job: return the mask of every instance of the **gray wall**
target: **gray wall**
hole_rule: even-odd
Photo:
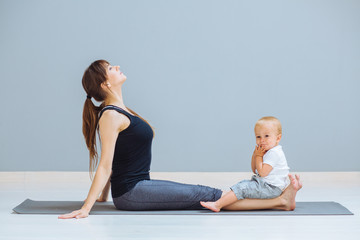
[[[360,1],[234,1],[168,1],[164,0],[140,1],[22,1],[0,0],[0,68],[1,72],[0,171],[88,171],[88,153],[81,133],[83,104],[86,97],[81,85],[81,77],[86,67],[95,59],[106,59],[113,64],[119,65],[128,78],[123,88],[125,104],[149,120],[156,130],[153,146],[152,171],[250,171],[250,159],[255,143],[253,128],[256,119],[266,115],[276,115],[283,123],[282,144],[292,171],[360,171],[360,163],[357,151],[360,132],[359,90],[360,68]]]

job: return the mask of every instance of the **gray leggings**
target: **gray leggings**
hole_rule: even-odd
[[[200,201],[216,201],[221,197],[222,191],[218,189],[200,185],[193,185],[161,180],[142,180],[136,184],[134,188],[119,197],[113,199],[115,207],[120,210],[177,210],[190,210],[204,209],[200,204]]]

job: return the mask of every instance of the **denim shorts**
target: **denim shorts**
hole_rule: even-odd
[[[200,185],[193,185],[161,180],[142,180],[136,184],[134,188],[119,197],[113,198],[113,202],[116,208],[120,210],[144,211],[145,210],[193,210],[204,209],[200,204],[200,201],[216,201],[222,196],[222,190]]]
[[[238,200],[245,199],[245,198],[252,199],[268,199],[275,198],[281,195],[282,191],[280,188],[266,183],[264,179],[258,176],[254,175],[253,175],[251,179],[252,180],[244,180],[230,187],[230,188],[235,194]]]

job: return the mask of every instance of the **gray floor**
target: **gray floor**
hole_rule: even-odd
[[[112,215],[102,216],[92,215],[84,219],[60,220],[54,215],[24,215],[12,213],[12,208],[27,198],[38,200],[83,200],[87,195],[90,184],[86,173],[82,173],[80,177],[76,177],[62,173],[13,173],[0,173],[0,192],[1,196],[0,215],[0,239],[225,239],[303,239],[360,239],[360,172],[351,173],[301,173],[304,183],[304,188],[298,193],[297,201],[338,201],[356,215],[350,216],[152,216],[132,216]],[[167,179],[191,183],[206,184],[224,189],[234,181],[235,175],[244,177],[240,174],[215,173],[203,174],[190,173],[163,174],[159,173],[152,175],[159,179]]]

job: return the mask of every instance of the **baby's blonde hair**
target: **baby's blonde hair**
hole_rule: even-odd
[[[263,123],[272,123],[277,129],[278,134],[282,134],[282,127],[280,122],[276,117],[270,116],[266,116],[264,117],[263,117],[256,122],[255,127],[255,129],[257,125],[258,126],[265,124]]]

